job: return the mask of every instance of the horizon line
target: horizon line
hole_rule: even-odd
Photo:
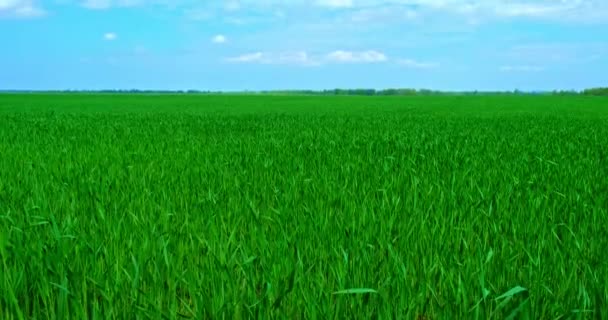
[[[130,89],[0,89],[0,93],[104,93],[187,93],[225,94],[246,93],[256,93],[260,94],[267,93],[302,93],[313,94],[318,93],[322,94],[341,93],[366,93],[387,93],[392,91],[403,94],[406,93],[453,93],[534,93],[582,93],[589,90],[600,89],[604,89],[604,87],[593,87],[582,89],[553,89],[531,90],[516,89],[508,90],[482,90],[478,89],[456,90],[446,90],[422,88],[402,88],[397,87],[380,89],[374,88],[340,88],[318,89],[265,89],[255,90],[251,89],[233,90],[188,89],[138,89],[134,88]]]

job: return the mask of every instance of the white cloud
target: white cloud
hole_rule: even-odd
[[[112,41],[117,39],[117,34],[112,32],[108,32],[103,35],[103,38],[108,41]]]
[[[215,36],[214,36],[211,41],[214,43],[218,44],[222,44],[227,42],[229,40],[223,35],[219,34]]]
[[[28,0],[0,0],[0,17],[8,17],[29,18],[43,16],[46,12],[40,7],[36,1]]]
[[[500,71],[505,72],[539,72],[544,70],[544,68],[537,66],[522,65],[520,66],[513,66],[507,65],[509,66],[504,66],[500,67]]]
[[[348,51],[338,50],[322,55],[311,55],[304,51],[274,53],[270,52],[254,52],[224,59],[225,61],[233,63],[247,63],[270,64],[290,65],[309,66],[318,66],[323,64],[336,63],[378,63],[388,61],[387,55],[381,52],[372,50],[364,51]]]
[[[356,52],[350,51],[337,50],[330,53],[325,56],[328,61],[342,63],[373,63],[384,62],[388,60],[387,56],[383,53],[378,51],[372,50]]]
[[[439,64],[438,63],[428,62],[421,62],[416,60],[410,59],[400,59],[396,62],[400,65],[408,68],[421,69],[429,69],[438,68]]]
[[[293,52],[272,53],[264,52],[257,52],[249,53],[234,57],[226,58],[225,61],[232,63],[253,63],[262,64],[285,65],[312,66],[319,65],[318,61],[309,56],[308,52],[302,51],[297,51]]]

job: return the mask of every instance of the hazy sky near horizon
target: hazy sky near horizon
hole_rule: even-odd
[[[608,0],[295,0],[291,1],[257,0],[196,1],[192,0],[0,0],[0,89],[155,89],[246,90],[285,89],[379,88],[399,87],[451,90],[513,90],[581,89],[586,87],[608,86]]]

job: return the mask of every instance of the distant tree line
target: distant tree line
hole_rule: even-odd
[[[557,96],[580,95],[608,95],[608,88],[601,88],[587,89],[583,91],[568,90],[542,91],[524,91],[520,90],[506,91],[443,91],[424,89],[398,88],[400,89],[384,89],[380,90],[372,89],[344,89],[322,90],[294,90],[272,91],[262,91],[257,93],[263,94],[286,95],[323,95],[342,96],[346,95],[363,96],[437,96],[460,95],[502,95],[509,96],[518,95],[550,95]]]
[[[131,89],[128,90],[67,90],[62,92],[88,93],[106,93],[117,94],[121,93],[134,94],[217,94],[221,92],[208,91],[196,90],[149,90]]]
[[[375,89],[342,89],[320,90],[280,90],[262,91],[258,93],[263,94],[286,95],[312,95],[335,96],[428,96],[451,95],[455,95],[490,94],[509,94],[505,92],[455,92],[424,89],[398,88],[394,88],[392,89],[383,89],[379,90]]]
[[[511,91],[444,91],[424,89],[400,88],[384,89],[380,90],[372,89],[343,89],[321,90],[277,90],[254,92],[260,94],[283,95],[312,95],[335,96],[428,96],[471,95],[502,95],[506,96],[521,95],[570,96],[571,95],[585,95],[608,96],[608,88],[599,88],[587,89],[582,91],[570,90],[540,91],[523,91],[518,89]]]
[[[570,90],[550,91],[523,91],[519,90],[507,91],[444,91],[424,89],[400,88],[383,89],[379,90],[375,89],[341,89],[319,90],[281,90],[259,91],[244,91],[232,92],[193,90],[141,90],[137,89],[125,90],[75,90],[53,91],[29,91],[25,90],[17,91],[4,91],[0,90],[0,92],[15,92],[32,93],[36,92],[57,93],[81,93],[122,94],[230,94],[256,94],[279,95],[303,95],[338,96],[437,96],[460,95],[544,95],[563,96],[576,95],[599,96],[608,96],[608,87],[586,89],[581,91]]]
[[[603,87],[599,88],[595,88],[587,89],[582,92],[584,95],[601,96],[608,96],[608,87]]]

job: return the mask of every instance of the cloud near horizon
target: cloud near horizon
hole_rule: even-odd
[[[275,65],[290,65],[311,66],[320,64],[316,61],[312,60],[308,53],[304,51],[300,51],[296,52],[271,53],[265,52],[253,52],[223,59],[225,62],[232,63],[249,63]]]
[[[313,66],[318,66],[326,64],[362,64],[388,62],[389,58],[383,53],[375,50],[355,51],[336,50],[322,55],[311,55],[305,51],[274,53],[256,52],[244,54],[223,59],[225,61],[235,63],[250,63],[273,64]]]

